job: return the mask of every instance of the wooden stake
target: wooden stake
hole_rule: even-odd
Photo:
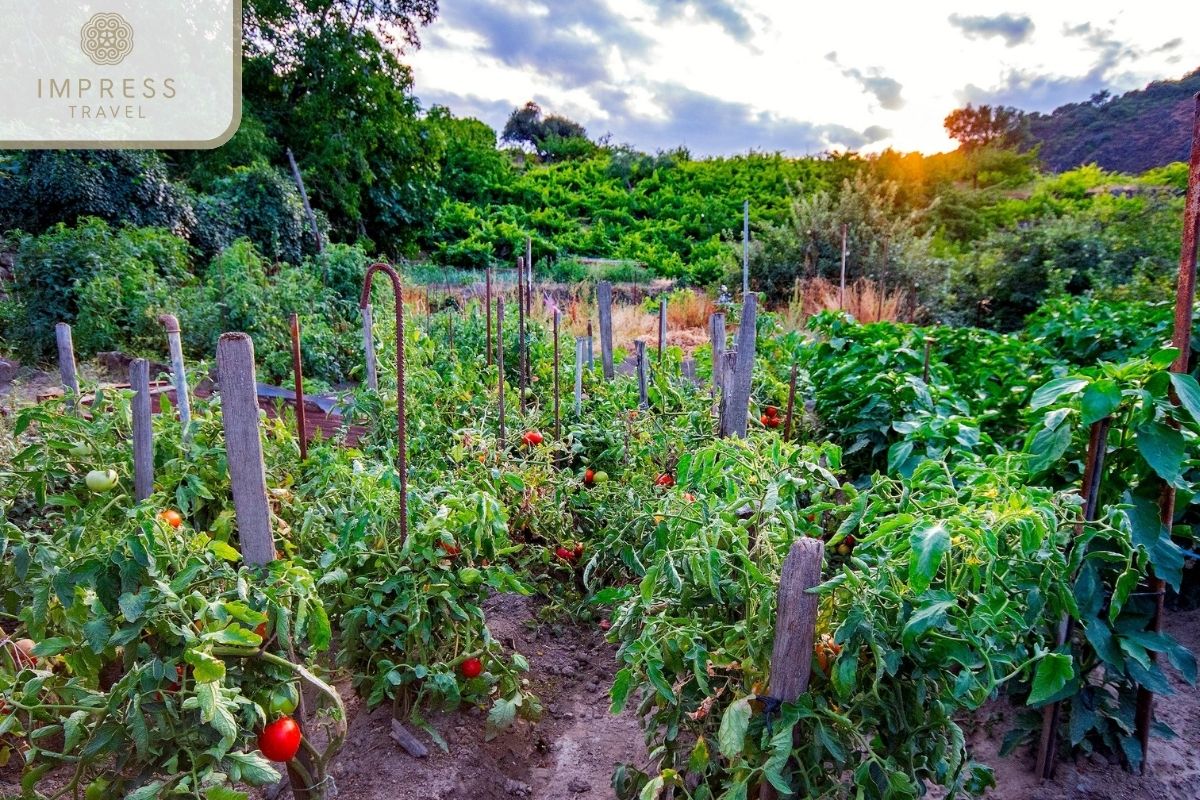
[[[56,340],[58,353],[61,383],[64,389],[68,393],[67,404],[69,408],[75,408],[79,400],[80,394],[80,389],[77,376],[73,344],[72,330],[69,324],[60,322],[56,324]]]
[[[639,394],[639,407],[644,410],[649,408],[648,395],[648,371],[646,353],[646,345],[644,341],[640,340],[635,340],[635,346]]]
[[[524,258],[518,258],[517,268],[518,286],[518,385],[519,391],[518,408],[522,413],[525,409],[525,399],[527,383],[526,362],[525,300],[523,291]]]
[[[149,361],[139,358],[132,361],[130,365],[130,384],[135,393],[132,405],[133,453],[135,480],[135,501],[142,502],[153,493],[154,460],[152,434],[152,415],[149,382]]]
[[[1171,368],[1172,373],[1187,374],[1190,361],[1197,260],[1197,239],[1200,232],[1200,92],[1195,99],[1188,186],[1186,196],[1176,300],[1173,345],[1179,353]],[[1135,717],[1135,731],[1142,748],[1142,774],[1146,770],[1150,732],[1152,727],[1154,698],[1153,693],[1143,687],[1139,687]],[[1161,633],[1166,585],[1164,581],[1156,576],[1151,568],[1148,576],[1152,593],[1155,597],[1155,608],[1150,628],[1156,633]],[[1176,493],[1174,486],[1165,483],[1160,492],[1160,522],[1170,531],[1174,524]],[[1172,390],[1170,400],[1177,406],[1179,399]],[[1151,663],[1158,661],[1158,653],[1151,651]]]
[[[667,335],[667,306],[668,304],[666,299],[660,299],[659,310],[658,343],[658,359],[660,366],[663,361]]]
[[[725,314],[719,312],[711,315],[709,320],[710,328],[710,341],[712,357],[712,381],[714,389],[718,391],[722,388],[722,368],[724,357],[726,336],[725,321]]]
[[[803,537],[794,542],[783,565],[777,597],[776,625],[768,684],[769,697],[765,701],[772,703],[793,703],[806,692],[811,676],[811,666],[816,636],[818,597],[809,591],[820,584],[824,553],[824,544],[819,538]],[[769,782],[764,780],[760,788],[760,800],[776,797],[776,792]]]
[[[229,473],[243,561],[250,566],[265,565],[274,560],[275,551],[268,504],[262,447],[259,426],[259,408],[257,400],[254,349],[251,338],[243,333],[227,333],[220,337],[217,349],[217,366]]]
[[[882,312],[887,281],[888,271],[888,251],[889,241],[887,236],[885,236],[882,245],[882,260],[883,264],[882,271],[882,276],[878,292],[876,321],[882,321]]]
[[[731,417],[730,409],[733,398],[733,386],[735,378],[737,359],[737,352],[734,348],[724,352],[718,370],[721,375],[719,401],[718,426],[718,435],[722,437],[729,437],[731,427],[730,423]]]
[[[307,461],[307,431],[305,399],[303,385],[301,339],[299,318],[295,312],[290,315],[290,324],[293,365],[298,441],[301,461]]]
[[[745,199],[743,210],[743,296],[749,294],[749,201]]]
[[[928,386],[931,376],[931,350],[935,340],[931,335],[925,335],[924,340],[923,382]]]
[[[556,441],[561,440],[560,396],[560,351],[559,332],[561,320],[561,312],[556,308],[553,314],[553,365],[554,373],[553,377],[554,435]]]
[[[504,315],[504,301],[502,297],[497,299],[496,315],[497,333],[498,398],[499,430],[499,443],[498,452],[504,448],[506,443],[505,420],[505,378],[504,355],[503,325]]]
[[[592,321],[589,319],[587,326],[586,345],[587,367],[590,371],[594,369],[594,342]]]
[[[164,327],[168,340],[168,347],[172,368],[172,375],[176,393],[176,400],[184,441],[190,440],[190,397],[185,365],[181,342],[181,330],[177,319],[174,315],[166,314],[159,317],[159,321]]]
[[[794,415],[797,384],[798,364],[792,363],[789,386],[789,391],[785,416],[784,435],[785,440],[791,440]]]
[[[604,378],[610,381],[614,378],[613,355],[612,326],[612,284],[607,281],[600,281],[597,286],[597,299],[600,327],[602,365]]]
[[[746,437],[753,368],[756,351],[756,333],[757,295],[749,292],[745,297],[737,338],[737,360],[733,384],[730,388],[731,405],[729,409],[729,434],[742,438]]]
[[[839,295],[839,310],[844,311],[845,307],[846,276],[848,249],[848,224],[843,223],[841,227],[841,271]]]
[[[525,299],[527,316],[532,313],[532,300],[533,270],[532,247],[531,237],[527,235],[525,243],[526,289],[526,295]]]
[[[372,306],[368,304],[361,307],[363,337],[367,385],[371,390],[378,391],[378,370],[374,344],[373,333]]]
[[[582,405],[582,383],[585,355],[586,344],[585,337],[576,337],[576,344],[574,394],[574,411],[577,418],[581,415]]]
[[[486,358],[486,362],[489,367],[493,364],[492,315],[492,271],[490,267],[485,270],[485,281],[486,331],[486,345],[487,351]]]
[[[311,206],[302,176],[292,151],[289,147],[285,153],[300,194],[303,208],[312,230],[318,252],[324,252],[324,243],[318,227],[317,220]]]

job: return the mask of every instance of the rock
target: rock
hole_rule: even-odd
[[[505,791],[510,795],[520,797],[526,797],[530,795],[532,790],[531,786],[520,781],[512,779],[508,779],[505,784]]]
[[[587,782],[577,777],[573,777],[568,783],[567,787],[569,791],[575,794],[580,794],[590,792],[591,785]]]

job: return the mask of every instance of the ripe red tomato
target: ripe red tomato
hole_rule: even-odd
[[[299,750],[302,738],[300,728],[293,718],[285,715],[267,725],[258,738],[259,749],[267,759],[277,762],[289,762],[294,758]]]
[[[675,483],[675,478],[669,473],[663,473],[655,480],[655,485],[666,488],[674,487]]]
[[[177,529],[182,525],[183,519],[180,513],[173,509],[167,509],[159,513],[159,519],[171,527]]]
[[[768,426],[770,419],[767,415],[763,414],[765,415],[760,416],[760,422],[764,427]]]
[[[777,417],[768,417],[766,423],[769,428],[777,428],[781,425],[781,420]]]
[[[443,541],[439,541],[438,546],[442,548],[447,555],[453,557],[461,553],[461,548],[456,545],[447,543]]]
[[[560,559],[568,561],[572,560],[572,552],[560,545],[555,549],[555,555]]]
[[[589,468],[585,472],[584,477],[584,481],[585,485],[589,486],[593,485],[595,478],[595,471]]]
[[[773,418],[778,416],[779,410],[776,406],[765,406],[765,412],[766,416]]]
[[[535,430],[531,430],[524,433],[522,438],[525,444],[529,446],[534,446],[539,445],[545,440],[541,433]]]
[[[256,627],[255,632],[259,637],[265,640],[267,637],[267,623],[263,622]]]
[[[482,661],[478,658],[472,657],[463,661],[460,667],[462,675],[468,679],[476,678],[483,673],[483,666]]]

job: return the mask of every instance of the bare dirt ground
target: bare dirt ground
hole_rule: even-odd
[[[638,723],[630,714],[611,716],[607,691],[616,668],[615,650],[595,627],[535,623],[536,602],[513,594],[492,598],[485,607],[492,636],[507,646],[513,646],[529,660],[531,689],[541,700],[547,712],[539,723],[522,722],[492,741],[485,741],[485,710],[473,709],[430,715],[429,721],[447,741],[450,752],[442,752],[423,731],[412,731],[431,750],[427,759],[413,759],[389,738],[390,706],[367,711],[356,698],[347,697],[350,728],[343,750],[332,768],[340,797],[356,800],[484,800],[514,798],[533,800],[568,800],[613,797],[609,779],[616,764],[623,761],[645,766],[646,753]]]

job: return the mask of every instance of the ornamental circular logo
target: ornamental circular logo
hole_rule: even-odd
[[[96,65],[115,65],[120,63],[133,51],[133,27],[118,13],[96,13],[81,29],[81,49]]]

